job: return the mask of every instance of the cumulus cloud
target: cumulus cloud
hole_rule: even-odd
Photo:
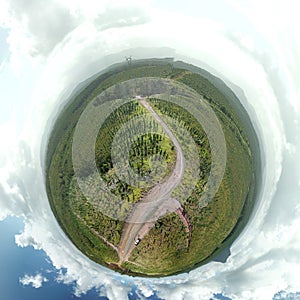
[[[19,281],[22,285],[26,286],[27,285],[33,285],[31,286],[37,289],[42,287],[43,283],[47,282],[48,280],[47,278],[42,276],[41,274],[37,274],[33,276],[26,274],[25,276],[19,279]]]
[[[125,5],[120,4],[116,5],[115,1],[88,1],[83,4],[77,1],[62,1],[52,0],[47,2],[47,4],[37,0],[29,0],[25,2],[21,1],[13,0],[8,1],[2,0],[4,9],[7,13],[2,16],[4,26],[10,29],[8,40],[11,50],[15,55],[19,52],[35,56],[41,55],[46,56],[71,32],[82,23],[87,23],[92,22],[96,26],[98,30],[104,30],[109,28],[131,26],[146,23],[149,19],[148,13],[143,9],[145,5],[133,0]],[[82,9],[85,7],[89,7],[89,9]]]
[[[276,300],[299,300],[300,298],[300,293],[298,292],[291,292],[289,293],[285,291],[281,291],[275,294],[273,299]]]
[[[138,293],[141,297],[145,297],[148,298],[154,295],[154,291],[148,286],[144,284],[140,284],[138,288]]]
[[[1,74],[3,67],[4,69],[4,63],[6,62],[3,61],[1,62],[0,63],[0,72]]]
[[[71,15],[69,9],[56,1],[50,1],[46,4],[36,0],[31,0],[24,2],[11,0],[9,3],[9,9],[11,16],[11,20],[15,22],[19,30],[23,30],[27,33],[29,38],[32,38],[31,53],[32,55],[49,53],[57,43],[63,39],[71,30],[75,28],[77,22],[74,16]]]
[[[300,52],[300,41],[286,40],[282,34],[277,36],[270,32],[270,27],[259,22],[260,31],[245,29],[250,24],[255,27],[255,10],[241,6],[237,1],[230,1],[233,8],[227,19],[234,19],[241,11],[246,15],[245,24],[230,34],[231,27],[215,21],[185,17],[179,13],[158,12],[149,18],[149,13],[132,1],[127,5],[110,4],[106,1],[91,8],[85,1],[51,1],[46,5],[37,0],[24,2],[11,0],[9,4],[9,11],[6,15],[5,25],[12,28],[10,40],[11,52],[18,51],[17,43],[24,41],[23,50],[32,55],[42,54],[46,56],[32,99],[20,99],[31,107],[21,133],[13,137],[18,141],[10,145],[1,164],[5,167],[5,172],[0,171],[0,220],[9,215],[23,216],[25,222],[24,231],[15,237],[16,244],[22,247],[32,246],[36,249],[43,249],[58,270],[57,281],[69,284],[74,282],[76,296],[94,287],[110,299],[125,299],[134,286],[140,298],[152,296],[155,291],[163,299],[212,299],[214,293],[221,293],[234,299],[271,299],[277,291],[295,292],[300,290],[297,280],[300,263],[298,256],[300,249],[299,231],[300,223],[300,207],[298,203],[300,188],[299,158],[300,150],[298,98],[299,94],[299,70],[285,60],[297,60]],[[49,207],[44,185],[43,166],[46,139],[50,129],[49,122],[53,120],[63,101],[78,83],[114,62],[124,60],[124,53],[133,54],[135,58],[173,56],[207,68],[213,73],[224,79],[237,93],[242,94],[243,105],[251,112],[262,142],[264,154],[263,186],[256,210],[248,226],[231,248],[232,254],[226,263],[211,263],[189,273],[167,278],[151,279],[133,278],[116,274],[87,259],[67,238],[57,223]],[[39,287],[46,279],[40,273],[35,276],[26,275],[19,282]],[[260,43],[262,38],[267,42],[262,47]],[[247,30],[247,39],[242,38]]]

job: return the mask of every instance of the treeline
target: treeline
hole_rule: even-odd
[[[241,121],[232,107],[226,98],[224,94],[223,94],[208,80],[197,74],[191,73],[187,73],[182,77],[177,80],[191,87],[206,99],[215,110],[216,112],[219,111],[223,113],[229,120],[229,124],[231,129],[242,144],[245,143],[249,149],[250,147],[249,140],[246,135],[242,126]]]
[[[117,246],[121,235],[121,231],[124,223],[118,220],[114,220],[110,218],[98,210],[85,198],[77,184],[76,178],[72,183],[68,197],[69,197],[69,202],[72,209],[72,213],[78,218],[77,222],[81,223],[87,227],[96,231],[107,240],[113,244]]]
[[[171,102],[163,100],[151,98],[149,101],[153,107],[157,110],[163,115],[170,117],[176,120],[183,125],[184,128],[188,131],[198,147],[199,160],[201,161],[201,168],[199,171],[200,178],[198,179],[203,181],[207,176],[210,170],[211,166],[211,158],[210,147],[209,142],[207,136],[202,127],[195,117],[191,115],[188,111],[181,107]]]
[[[170,140],[166,135],[151,133],[147,133],[147,134],[139,136],[136,141],[133,145],[130,150],[130,154],[129,158],[131,167],[135,170],[137,174],[144,177],[150,175],[152,167],[150,159],[155,155],[157,155],[167,163],[171,164],[174,162],[176,155],[172,144]]]

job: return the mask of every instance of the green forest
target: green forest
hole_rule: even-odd
[[[166,116],[176,120],[187,130],[195,142],[201,164],[195,187],[192,193],[182,205],[190,224],[191,236],[190,245],[186,245],[187,232],[176,213],[166,215],[157,221],[155,225],[134,250],[129,261],[124,264],[121,269],[114,269],[123,273],[142,276],[164,276],[188,271],[211,260],[226,247],[230,246],[234,239],[241,231],[247,222],[253,209],[258,188],[259,156],[258,144],[254,129],[249,124],[241,107],[237,109],[231,100],[208,79],[186,68],[178,68],[168,60],[152,60],[133,61],[132,65],[121,64],[100,75],[72,96],[56,120],[49,139],[46,158],[46,188],[51,208],[61,227],[78,249],[91,259],[98,263],[108,267],[114,266],[118,261],[117,249],[125,222],[112,219],[101,212],[85,198],[78,185],[74,172],[72,160],[72,141],[77,122],[84,109],[98,94],[119,83],[134,78],[149,77],[168,78],[184,84],[196,91],[212,107],[220,122],[225,136],[227,152],[226,170],[220,188],[212,201],[205,207],[199,208],[199,200],[205,188],[212,165],[209,141],[204,130],[196,119],[187,111],[178,105],[153,96],[147,99],[157,114],[162,117]],[[145,177],[150,175],[156,157],[160,157],[160,164],[165,172],[160,176],[165,179],[172,170],[176,156],[174,145],[145,109],[133,98],[113,112],[105,121],[99,131],[95,146],[95,157],[98,171],[112,193],[123,200],[122,209],[126,215],[129,203],[136,203],[153,186],[145,184],[133,186],[118,177],[111,154],[112,144],[115,136],[124,124],[129,124],[135,118],[142,116],[154,131],[140,136],[134,140],[128,153],[130,166],[138,176]],[[80,173],[82,177],[88,177],[90,170],[88,165],[83,165]]]

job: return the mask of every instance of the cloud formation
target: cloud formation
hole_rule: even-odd
[[[32,287],[37,289],[42,287],[43,283],[47,282],[48,280],[47,278],[42,276],[41,274],[37,274],[33,276],[26,274],[25,276],[19,279],[19,281],[22,285],[26,286],[27,285],[32,285]]]
[[[6,62],[3,61],[1,62],[0,63],[0,74],[2,70],[4,67],[4,63]]]
[[[137,5],[138,1],[130,1],[124,5],[119,4],[115,1],[103,1],[99,2],[91,1],[86,1],[83,6],[78,0],[73,2],[52,0],[47,2],[47,4],[37,0],[29,0],[25,2],[14,0],[7,1],[3,0],[2,1],[7,13],[3,13],[2,20],[3,26],[7,27],[11,30],[8,39],[12,52],[19,51],[24,52],[32,56],[36,56],[41,55],[45,56],[49,55],[52,51],[69,33],[82,24],[92,22],[98,30],[104,30],[110,28],[117,28],[142,24],[149,20],[148,14],[143,8],[146,4],[141,4]]]
[[[10,215],[23,216],[25,221],[25,230],[14,238],[20,247],[32,246],[44,250],[58,271],[57,280],[68,284],[75,282],[77,295],[95,287],[110,299],[126,299],[134,285],[140,298],[149,296],[155,292],[164,299],[208,299],[218,292],[234,299],[270,299],[281,290],[295,293],[300,290],[298,279],[300,244],[299,234],[300,220],[300,184],[299,161],[300,153],[299,118],[300,78],[298,65],[300,49],[300,42],[295,33],[294,15],[290,11],[296,11],[297,3],[293,4],[286,10],[284,2],[269,3],[273,8],[270,14],[269,7],[255,1],[249,6],[238,1],[223,1],[230,13],[225,21],[187,17],[180,14],[180,4],[175,14],[160,11],[158,7],[149,12],[133,1],[120,7],[116,3],[110,4],[106,1],[91,8],[79,1],[49,1],[44,6],[38,1],[29,1],[25,4],[11,0],[4,25],[12,29],[9,39],[11,54],[23,58],[22,53],[33,55],[44,55],[44,60],[36,62],[41,69],[32,98],[16,98],[16,105],[23,102],[30,107],[26,120],[5,154],[1,162],[5,171],[0,171],[0,220]],[[189,273],[167,278],[153,279],[133,278],[116,274],[92,262],[76,249],[61,230],[51,212],[44,187],[43,166],[45,143],[51,124],[63,102],[78,83],[114,62],[124,60],[124,53],[133,54],[134,58],[174,56],[206,68],[223,79],[238,94],[254,121],[263,147],[264,157],[263,186],[258,204],[248,226],[230,249],[232,254],[226,263],[211,263]],[[21,282],[38,286],[44,282],[44,278],[39,275],[23,277]],[[236,17],[239,21],[233,29],[232,22]],[[244,16],[244,22],[240,23],[240,14]],[[265,21],[267,15],[272,26]],[[22,50],[18,45],[24,41]],[[280,27],[277,20],[280,14]]]

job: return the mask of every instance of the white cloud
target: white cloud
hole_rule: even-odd
[[[273,299],[276,300],[285,300],[283,299],[290,300],[299,300],[300,298],[300,293],[298,292],[291,292],[285,291],[281,291],[279,292],[275,295]]]
[[[4,68],[5,61],[1,61],[3,62],[0,62],[0,74]]]
[[[11,44],[11,51],[15,47],[26,47],[17,44],[21,42],[26,44],[27,51],[32,55],[49,53],[57,43],[61,41],[70,31],[76,27],[77,20],[70,13],[69,9],[56,1],[49,1],[46,5],[40,1],[30,0],[25,3],[18,1],[12,0],[8,2],[9,8],[6,17],[6,26],[9,26],[12,30],[8,39]]]
[[[144,284],[140,284],[138,287],[138,294],[139,294],[143,297],[149,298],[150,297],[154,295],[154,291],[148,286]]]
[[[92,8],[84,1],[49,2],[48,10],[58,13],[47,14],[47,6],[37,1],[30,1],[26,6],[16,1],[10,1],[11,13],[7,15],[6,24],[12,27],[10,42],[11,49],[15,54],[36,52],[48,56],[40,63],[43,68],[31,100],[24,99],[31,114],[27,116],[22,132],[13,133],[1,165],[5,165],[5,172],[0,173],[0,220],[11,214],[23,216],[25,221],[25,230],[14,238],[20,247],[32,246],[38,249],[43,249],[58,270],[66,269],[65,273],[60,272],[56,280],[68,284],[75,282],[77,295],[95,287],[110,299],[126,299],[132,285],[136,285],[140,296],[147,297],[155,291],[164,299],[208,299],[219,292],[234,299],[269,299],[280,290],[300,290],[298,279],[300,243],[298,232],[300,225],[300,211],[296,209],[300,193],[299,154],[300,139],[298,126],[290,126],[290,119],[299,121],[299,112],[293,108],[300,104],[295,97],[299,91],[299,70],[293,67],[290,61],[299,59],[300,43],[269,32],[271,28],[259,21],[260,30],[248,31],[246,40],[241,29],[236,29],[234,39],[228,36],[227,24],[219,24],[212,20],[185,18],[178,13],[173,15],[166,12],[151,15],[153,21],[148,21],[148,13],[134,2],[130,6],[105,3]],[[144,279],[118,275],[90,261],[74,247],[59,227],[50,210],[45,191],[42,168],[44,147],[41,143],[44,133],[49,131],[49,119],[53,118],[58,107],[77,83],[117,60],[123,60],[124,53],[116,54],[127,49],[136,58],[153,55],[153,51],[131,50],[135,47],[162,47],[175,48],[179,53],[205,62],[212,72],[225,79],[227,83],[235,89],[232,83],[242,88],[244,93],[243,104],[252,112],[263,143],[266,158],[264,162],[264,184],[259,205],[248,226],[231,249],[232,255],[225,264],[212,263],[186,274],[162,279]],[[39,274],[35,276],[26,276],[19,281],[37,287],[47,280]],[[159,50],[154,56],[164,56],[181,55],[172,50]],[[249,8],[242,10],[255,26],[255,16]],[[259,31],[267,43],[261,48]],[[19,42],[23,43],[22,49],[16,48]],[[107,53],[116,55],[102,59]],[[237,13],[233,9],[232,19]],[[123,24],[133,26],[131,30]]]
[[[25,276],[19,279],[19,282],[23,285],[33,285],[31,286],[37,289],[42,287],[43,283],[47,282],[49,280],[45,277],[44,277],[40,274],[36,274],[35,276],[31,276],[26,274]]]
[[[83,23],[93,22],[98,30],[143,24],[150,19],[146,10],[147,2],[130,1],[123,4],[116,1],[84,1],[84,5],[82,1],[62,1],[52,0],[47,2],[47,4],[37,0],[29,0],[24,3],[22,1],[12,0],[8,1],[2,0],[3,4],[2,17],[3,26],[10,29],[7,41],[10,45],[11,59],[14,64],[18,65],[24,57],[31,56],[46,56],[75,29]]]

